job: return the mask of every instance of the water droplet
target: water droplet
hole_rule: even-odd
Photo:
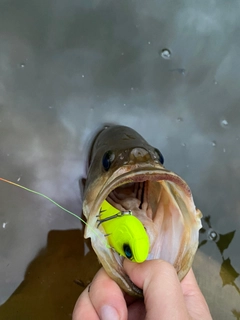
[[[207,236],[209,240],[216,241],[219,239],[219,236],[217,232],[211,228],[210,228],[207,233]]]
[[[135,88],[131,87],[131,91],[135,90],[133,89]]]
[[[212,141],[211,144],[213,147],[216,147],[217,144],[216,141]]]
[[[47,107],[50,109],[51,109],[54,107],[52,106]]]
[[[149,40],[148,44],[150,45],[151,43]]]
[[[183,118],[179,117],[175,120],[178,122],[182,122],[183,120]]]
[[[104,129],[108,129],[110,127],[106,125],[105,124]]]
[[[18,177],[17,181],[18,183],[21,179],[21,175],[20,177]]]
[[[226,151],[226,149],[224,147],[223,150],[224,154]]]
[[[122,52],[121,54],[123,57],[124,53],[124,52]]]
[[[126,106],[125,102],[123,105],[124,106]]]
[[[181,143],[182,148],[183,147],[186,147],[186,144],[185,143]]]
[[[217,85],[219,83],[215,80],[214,79],[214,84]]]
[[[224,118],[221,122],[221,126],[225,128],[228,126],[228,121],[225,119]]]
[[[171,51],[170,50],[165,48],[165,50],[164,48],[161,52],[161,57],[165,59],[170,59],[171,57]]]
[[[8,222],[4,222],[2,225],[2,229],[3,227],[5,230],[7,223]]]
[[[82,76],[83,79],[85,77],[83,73]]]
[[[25,63],[21,63],[20,66],[22,68],[26,67],[25,66]]]
[[[239,137],[236,137],[236,141],[240,140],[239,139]],[[0,120],[0,122],[1,122],[1,121]]]
[[[186,167],[189,168],[189,165],[187,163]]]

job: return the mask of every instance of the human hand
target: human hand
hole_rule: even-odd
[[[144,300],[139,298],[131,297],[121,291],[119,287],[106,273],[104,269],[100,269],[93,280],[91,287],[86,288],[79,298],[75,306],[73,314],[73,320],[141,320],[145,319],[152,320],[167,320],[172,319],[185,320],[189,319],[196,320],[212,320],[211,316],[206,302],[198,286],[192,270],[192,268],[180,284],[174,267],[165,261],[157,260],[146,261],[140,264],[134,263],[126,259],[124,261],[124,268],[132,281],[140,288],[143,289]]]

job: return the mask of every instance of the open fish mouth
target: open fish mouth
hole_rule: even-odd
[[[99,215],[103,201],[105,200],[121,212],[130,211],[142,224],[148,236],[150,246],[147,260],[156,259],[160,259],[170,262],[175,268],[180,280],[186,275],[191,266],[198,244],[198,232],[201,227],[201,212],[195,207],[190,189],[184,180],[174,173],[165,169],[153,156],[145,161],[142,156],[133,158],[135,160],[119,162],[122,157],[122,152],[115,152],[115,162],[110,169],[105,172],[100,170],[98,176],[92,169],[95,180],[88,184],[85,194],[83,206],[83,211],[91,228],[86,227],[85,232],[85,238],[90,237],[93,248],[106,271],[120,286],[123,290],[131,294],[141,295],[141,290],[133,284],[126,274],[123,268],[123,256],[119,254],[116,250],[109,248],[108,241],[108,236],[103,226],[99,221]],[[141,148],[129,148],[129,155],[135,149],[134,153],[138,153],[145,156],[145,151],[141,153]],[[144,150],[150,149],[149,154],[151,154],[150,146],[148,144]],[[125,127],[120,128],[126,128],[135,132],[132,129]]]

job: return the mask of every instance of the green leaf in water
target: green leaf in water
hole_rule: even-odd
[[[237,311],[235,308],[234,310],[233,308],[232,313],[237,320],[240,320],[240,311]]]
[[[220,275],[222,280],[223,286],[228,285],[226,284],[233,285],[234,287],[234,283],[235,279],[239,276],[239,273],[235,270],[231,264],[231,261],[228,257],[225,261],[224,259],[223,262],[221,266]]]
[[[219,250],[220,250],[221,254],[223,254],[223,252],[226,248],[227,249],[231,242],[234,236],[235,232],[236,231],[231,231],[233,232],[230,232],[226,234],[222,235],[223,234],[219,234],[219,239],[216,243]]]

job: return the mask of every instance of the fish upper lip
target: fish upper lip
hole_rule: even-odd
[[[117,180],[120,180],[126,178],[128,178],[134,175],[140,176],[146,173],[153,173],[157,171],[162,171],[167,173],[171,173],[172,172],[164,168],[152,167],[148,166],[143,166],[145,167],[140,167],[129,171],[121,174],[119,175],[116,174],[124,167],[122,167],[116,170],[113,174],[113,179],[108,179],[100,191],[100,194],[106,185],[115,184],[116,179]],[[114,175],[118,175],[115,178]]]
[[[171,181],[177,182],[175,181],[181,181],[181,184],[186,187],[185,188],[186,193],[191,194],[191,192],[186,182],[180,177],[176,174],[171,171],[164,168],[146,166],[138,168],[137,168],[121,174],[116,176],[115,176],[123,167],[120,168],[115,171],[110,179],[107,179],[107,180],[102,187],[99,192],[95,203],[99,203],[100,206],[100,204],[108,195],[114,188],[123,184],[128,181],[131,177],[135,176],[142,176],[147,174],[149,175],[160,174],[164,174],[169,177],[167,178],[173,177],[175,178]],[[148,178],[144,179],[141,181],[137,181],[140,182],[148,180],[150,180]],[[170,180],[172,179],[162,179],[165,180]]]

